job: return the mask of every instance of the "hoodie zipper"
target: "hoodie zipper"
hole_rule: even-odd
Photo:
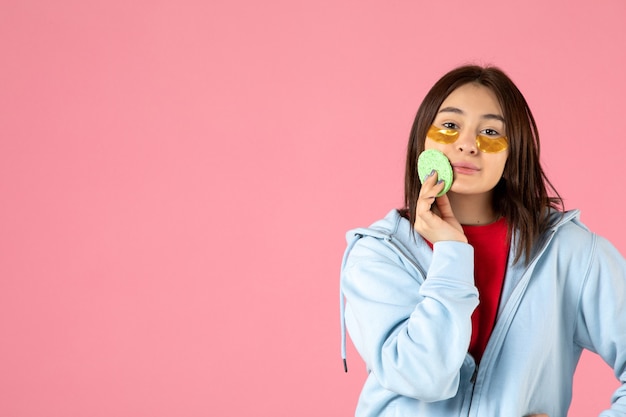
[[[471,410],[473,399],[475,389],[475,385],[477,377],[479,366],[478,364],[477,364],[472,375],[470,379],[471,387],[470,397],[467,412],[468,417],[469,417]]]
[[[423,282],[426,278],[426,274],[422,267],[410,256],[408,255],[402,247],[395,242],[392,235],[388,235],[383,238],[400,253],[421,275]]]
[[[534,264],[537,259],[541,257],[545,251],[548,245],[551,241],[557,229],[553,228],[550,230],[550,234],[544,242],[541,248],[535,255],[526,267],[523,273],[521,275],[523,279],[526,276],[531,265]],[[474,395],[476,382],[478,376],[479,366],[478,363],[470,379],[472,385],[468,410],[467,416],[471,417],[473,399]],[[526,290],[520,293],[519,298],[521,299]],[[506,303],[508,304],[512,301],[510,300]],[[530,280],[530,276],[526,279]],[[489,341],[487,347],[489,349]]]

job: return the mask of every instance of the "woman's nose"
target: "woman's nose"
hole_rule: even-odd
[[[477,153],[478,149],[476,143],[476,136],[469,132],[470,131],[465,131],[460,133],[459,137],[455,143],[456,148],[460,151],[466,153],[473,155]]]

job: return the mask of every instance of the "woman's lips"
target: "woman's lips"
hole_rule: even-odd
[[[458,163],[453,163],[452,165],[454,173],[459,174],[463,174],[470,175],[478,173],[480,170],[478,167],[473,164],[469,163],[460,162]]]

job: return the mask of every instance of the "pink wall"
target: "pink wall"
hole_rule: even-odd
[[[350,345],[351,373],[343,374],[339,356],[338,273],[346,229],[370,223],[401,203],[404,146],[413,116],[426,90],[444,71],[467,61],[499,64],[518,83],[534,110],[543,136],[543,158],[549,174],[571,208],[582,208],[585,222],[626,253],[626,227],[623,219],[624,111],[626,107],[626,1],[487,1],[242,1],[0,0],[0,416],[321,416],[351,416],[364,375],[362,363]],[[607,406],[616,382],[609,368],[593,355],[585,355],[576,379],[576,398],[570,416],[592,416]]]

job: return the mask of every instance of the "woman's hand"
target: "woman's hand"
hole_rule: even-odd
[[[437,174],[434,170],[422,185],[416,206],[416,219],[414,225],[414,229],[422,236],[433,244],[440,241],[458,241],[467,243],[467,239],[460,224],[454,215],[448,198],[445,194],[440,197],[435,197],[444,187],[444,182],[437,182]],[[432,209],[435,202],[437,214]]]

